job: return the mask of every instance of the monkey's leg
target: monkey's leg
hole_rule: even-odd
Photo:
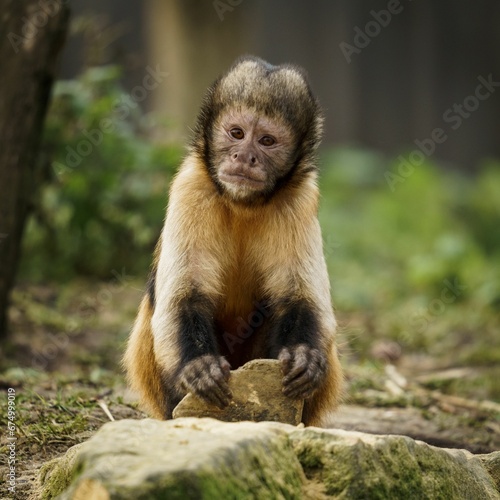
[[[123,360],[123,364],[127,372],[127,379],[131,388],[140,394],[142,402],[147,408],[153,417],[161,419],[166,418],[166,409],[170,406],[167,395],[167,391],[162,378],[160,368],[156,362],[153,345],[153,335],[151,329],[152,308],[149,297],[145,296],[141,303],[137,317],[129,339]]]

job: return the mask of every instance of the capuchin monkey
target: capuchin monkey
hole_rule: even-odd
[[[325,425],[329,413],[337,406],[341,391],[342,376],[335,343],[336,322],[331,304],[330,289],[317,214],[319,198],[315,154],[322,135],[322,113],[302,69],[291,65],[274,66],[256,57],[245,57],[240,59],[207,90],[199,115],[192,144],[171,186],[165,222],[156,250],[148,286],[129,340],[124,359],[129,385],[141,394],[143,403],[154,418],[169,419],[177,403],[189,392],[220,408],[227,406],[232,398],[228,383],[230,371],[253,359],[268,358],[281,360],[283,393],[293,399],[305,399],[303,422],[307,425]]]

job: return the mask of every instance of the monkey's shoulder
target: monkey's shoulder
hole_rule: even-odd
[[[187,205],[193,205],[197,206],[205,201],[210,199],[217,194],[217,190],[203,164],[195,155],[190,155],[184,159],[175,176],[170,188],[170,201],[177,202]]]

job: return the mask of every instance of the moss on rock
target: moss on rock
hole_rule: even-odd
[[[49,463],[42,470],[40,478],[43,485],[42,498],[78,499],[82,498],[109,499],[235,499],[244,498],[267,499],[319,499],[324,498],[357,499],[500,499],[500,495],[488,471],[496,471],[498,457],[488,455],[477,457],[463,450],[447,450],[436,448],[404,436],[380,436],[340,430],[296,427],[274,422],[249,422],[227,423],[208,418],[183,418],[170,421],[143,420],[139,421],[125,420],[106,424],[87,442],[70,449],[65,456]]]
[[[500,498],[491,478],[482,467],[479,461],[467,452],[439,449],[404,436],[379,436],[339,430],[324,430],[309,428],[302,431],[296,431],[290,434],[291,441],[308,479],[323,484],[326,495],[336,498],[357,499],[445,499]]]

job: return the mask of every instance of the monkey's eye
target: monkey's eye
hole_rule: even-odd
[[[270,136],[263,136],[258,142],[264,146],[271,146],[275,144],[275,139]]]
[[[234,138],[239,140],[243,139],[244,135],[244,134],[243,130],[237,127],[234,128],[230,130],[230,135]]]

